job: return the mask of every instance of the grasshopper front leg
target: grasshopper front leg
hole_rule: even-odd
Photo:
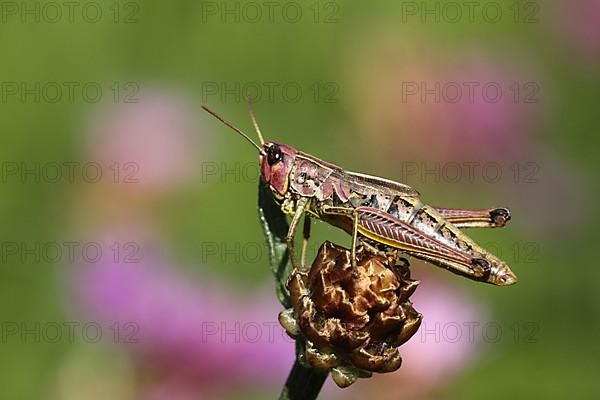
[[[296,257],[293,240],[294,239],[299,222],[306,210],[308,206],[309,202],[308,198],[300,197],[296,204],[296,208],[294,214],[290,223],[290,226],[286,237],[286,241],[290,258],[291,265],[294,270],[299,270]]]
[[[358,231],[358,219],[359,215],[357,211],[355,210],[353,214],[353,226],[352,241],[351,254],[352,258],[351,262],[354,269],[356,269],[356,250]]]
[[[308,243],[310,236],[311,221],[310,216],[306,213],[304,218],[303,233],[303,241],[301,255],[301,266],[305,271],[306,265],[305,261],[306,259],[306,254],[308,246]]]

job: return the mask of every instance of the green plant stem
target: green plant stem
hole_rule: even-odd
[[[290,272],[289,257],[287,249],[286,237],[289,227],[285,216],[281,209],[274,201],[268,187],[261,180],[258,190],[258,206],[259,216],[270,252],[270,263],[277,282],[277,292],[279,300],[285,308],[291,307],[289,294],[286,284]],[[280,400],[314,400],[318,397],[329,371],[325,369],[319,369],[305,368],[296,360],[290,372],[280,396]]]
[[[279,398],[279,400],[316,400],[327,377],[328,373],[328,369],[323,369],[305,368],[296,360],[288,376],[287,380]]]

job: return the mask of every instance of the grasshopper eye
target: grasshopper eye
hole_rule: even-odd
[[[272,146],[268,148],[267,153],[267,161],[270,166],[271,166],[278,162],[282,160],[283,156],[282,152],[278,144],[273,144]]]

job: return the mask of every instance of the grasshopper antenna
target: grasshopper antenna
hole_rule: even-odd
[[[238,128],[233,125],[227,121],[222,117],[213,111],[201,104],[202,109],[210,114],[224,124],[230,128],[235,131],[243,137],[250,143],[262,154],[266,154],[264,150],[257,144],[246,134]]]
[[[252,99],[246,92],[245,97],[249,113],[254,127],[260,141],[261,145],[264,145],[264,139],[256,119],[252,104]]]

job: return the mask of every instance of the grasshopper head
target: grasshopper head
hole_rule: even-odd
[[[261,167],[261,177],[265,183],[269,184],[271,190],[276,197],[282,198],[288,189],[290,174],[297,151],[291,147],[284,144],[273,142],[265,142],[263,145],[264,154],[261,152],[259,156]]]

